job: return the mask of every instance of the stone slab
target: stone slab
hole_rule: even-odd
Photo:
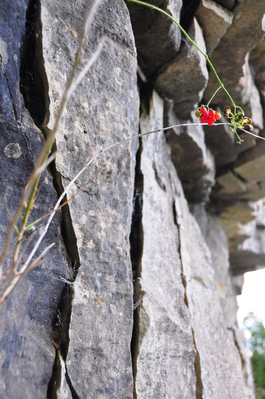
[[[209,56],[218,44],[221,38],[231,24],[233,19],[233,13],[225,9],[214,1],[210,0],[201,0],[199,6],[196,11],[195,15],[198,22],[203,31],[207,52]]]
[[[196,397],[196,377],[194,367],[195,353],[188,309],[185,303],[185,292],[181,278],[182,269],[179,254],[179,243],[178,229],[174,220],[173,206],[174,202],[174,196],[165,159],[168,155],[163,133],[147,136],[142,139],[141,164],[141,171],[143,175],[142,217],[143,235],[143,249],[141,261],[141,271],[139,279],[141,303],[138,308],[139,326],[139,339],[136,364],[135,392],[138,398],[169,397],[192,399]],[[151,131],[163,126],[163,102],[154,91],[149,116],[143,115],[141,119],[141,131]]]
[[[150,78],[157,68],[163,64],[178,52],[181,41],[181,33],[178,27],[170,20],[166,16],[162,15],[157,11],[149,9],[140,5],[129,3],[128,6],[130,12],[138,54],[138,61],[141,68],[146,77]],[[182,0],[155,0],[151,3],[172,15],[179,23],[182,4]]]
[[[78,250],[80,265],[74,285],[74,296],[72,304],[69,332],[69,346],[65,364],[72,387],[78,397],[86,397],[91,395],[95,397],[132,398],[133,388],[132,360],[130,347],[133,323],[133,290],[129,238],[131,223],[135,159],[138,139],[116,147],[102,155],[78,179],[68,195],[70,196],[80,187],[88,183],[70,204],[70,212]],[[115,42],[116,47],[109,43],[104,46],[96,61],[70,100],[56,139],[57,151],[56,166],[62,177],[62,183],[64,188],[91,157],[104,147],[135,135],[138,131],[138,97],[136,75],[136,55],[128,10],[124,5],[123,1],[119,0],[110,6],[109,1],[102,1],[94,17],[83,54],[81,67],[85,66],[102,38],[105,34]],[[58,107],[58,100],[62,97],[66,79],[70,72],[78,44],[78,38],[75,33],[80,31],[88,5],[86,1],[57,4],[48,0],[43,3],[44,58],[49,83],[50,107],[49,127],[53,126],[54,120]]]
[[[60,226],[60,216],[57,214],[45,238],[39,248],[38,256],[51,242],[56,244],[46,255],[46,259],[42,265],[24,276],[7,299],[0,311],[0,362],[1,366],[0,397],[13,399],[17,398],[42,399],[46,398],[48,386],[52,373],[55,351],[52,342],[52,325],[66,280],[69,276],[69,269],[64,245],[62,240]],[[3,1],[0,16],[0,62],[1,66],[0,71],[0,171],[0,242],[2,251],[10,221],[7,210],[14,215],[43,142],[43,135],[37,127],[25,105],[24,99],[20,91],[24,78],[21,73],[20,66],[23,62],[23,49],[25,45],[26,37],[27,1]],[[43,183],[35,202],[35,207],[30,218],[31,222],[49,212],[52,205],[56,203],[57,196],[49,173],[44,173],[40,179]],[[3,268],[11,266],[15,239],[15,234]],[[36,234],[35,239],[37,239],[43,226],[43,222],[36,226]],[[32,242],[21,259],[23,264],[32,247]],[[0,292],[3,293],[4,285],[7,280],[0,283]],[[5,205],[4,195],[6,195],[7,209]]]
[[[202,54],[190,43],[185,40],[182,44],[179,53],[168,62],[163,65],[157,73],[154,87],[161,97],[174,101],[174,111],[179,118],[183,119],[189,119],[192,111],[196,108],[197,104],[201,99],[208,80],[208,72],[206,66],[206,61]],[[202,31],[195,17],[188,32],[189,36],[194,40],[203,51],[206,51]],[[187,91],[187,85],[189,86]]]
[[[183,121],[179,119],[175,114],[171,106],[168,104],[164,110],[164,122],[165,126],[171,126],[178,125],[182,123],[187,124],[187,126],[178,126],[166,131],[166,137],[171,149],[171,158],[178,173],[178,175],[182,183],[186,198],[190,203],[208,201],[212,186],[214,185],[215,179],[215,168],[213,156],[206,146],[204,132],[202,126],[198,125],[194,125],[195,119]]]

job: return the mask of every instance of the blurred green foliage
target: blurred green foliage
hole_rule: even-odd
[[[251,350],[253,354],[251,358],[252,367],[256,390],[256,399],[265,399],[265,391],[263,390],[265,387],[265,329],[262,321],[258,318],[252,313],[249,313],[244,320],[244,325],[246,333],[246,339],[247,347]]]

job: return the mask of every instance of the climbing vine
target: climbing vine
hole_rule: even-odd
[[[214,124],[216,120],[220,120],[220,114],[211,108],[210,109],[210,104],[217,93],[222,89],[226,94],[230,100],[233,108],[233,113],[230,106],[226,106],[223,113],[225,118],[229,120],[231,124],[231,129],[235,134],[238,140],[236,143],[241,144],[243,141],[238,133],[238,129],[243,129],[249,132],[253,131],[252,121],[249,117],[245,116],[243,109],[235,103],[232,97],[226,88],[209,58],[207,54],[195,43],[184,29],[175,18],[165,11],[151,4],[138,0],[128,0],[128,2],[133,3],[147,7],[157,11],[163,14],[168,18],[174,22],[185,36],[190,43],[204,56],[206,60],[213,72],[220,85],[216,91],[215,91],[210,99],[207,104],[203,104],[196,110],[196,115],[202,123],[207,123],[210,127]]]

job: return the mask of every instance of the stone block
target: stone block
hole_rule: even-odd
[[[151,350],[156,341],[160,360],[166,344],[173,357],[177,356],[169,346],[173,339],[176,343],[186,333],[185,344],[175,345],[178,351],[188,350],[185,363],[186,371],[177,369],[177,360],[170,366],[171,370],[185,373],[186,385],[182,383],[183,379],[179,377],[178,393],[184,398],[190,388],[189,398],[203,394],[205,398],[244,398],[244,385],[240,358],[233,337],[227,330],[225,318],[214,283],[214,270],[210,251],[194,218],[190,213],[175,168],[167,155],[167,148],[161,137],[153,135],[143,140],[143,148],[141,162],[141,168],[144,175],[148,172],[146,181],[144,177],[143,213],[148,210],[148,218],[143,217],[144,242],[140,285],[143,292],[143,300],[139,306],[140,346],[137,359],[136,392],[139,377],[140,396],[144,393],[143,397],[153,397],[155,388],[160,393],[168,393],[170,388],[160,383],[160,376],[167,375],[165,370],[168,359],[157,365],[161,373],[155,374],[157,385],[154,384],[151,370],[151,376],[146,372],[149,368],[142,366],[142,361],[149,366],[156,357]],[[187,361],[191,360],[192,348],[190,334],[191,329],[196,355],[195,359],[196,385],[196,393],[189,377],[194,374],[193,364],[190,369]],[[158,341],[159,332],[165,334],[164,328],[158,328],[164,315],[163,325],[168,325],[168,333],[171,338]],[[154,100],[150,108],[153,122],[159,114],[159,108]],[[149,130],[158,129],[159,125],[150,125],[148,118]],[[171,243],[169,246],[167,226],[170,226]],[[173,220],[169,213],[170,203],[173,204]],[[181,308],[182,319],[176,311]],[[186,307],[183,308],[183,292]],[[169,312],[171,323],[167,323]],[[182,326],[178,334],[177,326]],[[176,339],[171,336],[177,332]],[[163,249],[160,256],[160,244]],[[158,277],[158,270],[163,272]],[[176,255],[171,256],[177,248]],[[144,384],[147,379],[150,385]],[[166,237],[166,244],[162,243]],[[162,128],[162,115],[160,124]],[[144,125],[144,131],[148,126]],[[170,381],[174,387],[174,381]]]
[[[67,381],[72,392],[79,397],[86,397],[90,394],[95,397],[131,398],[133,394],[133,380],[130,344],[132,335],[133,317],[133,292],[129,237],[131,225],[132,203],[134,184],[135,155],[138,143],[136,139],[114,148],[97,159],[77,180],[68,194],[68,199],[78,188],[84,187],[70,204],[69,208],[73,230],[75,235],[80,265],[76,272],[77,276],[73,285],[74,295],[72,300],[67,353],[63,358],[67,372]],[[82,61],[79,70],[86,65],[104,36],[111,38],[116,44],[105,43],[101,52],[71,98],[56,137],[57,155],[55,163],[64,187],[73,179],[90,158],[106,146],[128,138],[138,133],[138,109],[139,105],[136,76],[136,54],[128,9],[124,5],[123,1],[119,0],[110,6],[109,1],[102,1],[94,17],[82,57]],[[81,30],[84,16],[88,6],[86,1],[57,3],[47,0],[42,3],[43,47],[45,67],[49,84],[50,110],[49,128],[53,126],[59,103],[65,88],[65,83],[73,64],[78,46],[78,37],[76,33]]]
[[[149,78],[153,72],[176,54],[179,49],[181,41],[181,33],[178,27],[170,20],[168,18],[157,11],[149,9],[140,5],[129,3],[128,6],[130,12],[138,54],[139,65],[147,78]],[[179,23],[182,4],[182,0],[155,0],[151,3],[172,15]]]
[[[185,40],[182,44],[179,53],[168,62],[163,65],[158,71],[154,86],[156,90],[162,98],[171,99],[174,103],[174,111],[179,118],[184,119],[189,119],[191,113],[201,99],[208,80],[208,72],[206,66],[206,62],[205,58],[192,44]],[[206,51],[202,31],[195,17],[188,32],[189,36],[194,40],[203,51]]]
[[[171,126],[179,124],[182,122],[188,126],[175,127],[167,131],[166,137],[171,149],[171,157],[180,179],[182,183],[185,195],[189,202],[203,202],[208,201],[211,189],[214,184],[215,171],[214,160],[212,155],[205,145],[203,128],[199,124],[194,126],[194,119],[185,121],[178,119],[170,106],[166,106],[165,109],[164,122],[167,126]]]
[[[196,11],[195,15],[198,22],[203,31],[203,34],[208,55],[210,55],[214,49],[218,44],[221,38],[231,24],[233,19],[233,13],[225,9],[214,1],[210,0],[201,0],[199,6]]]
[[[240,146],[237,142],[238,141],[236,136],[231,130],[230,126],[226,125],[220,125],[216,124],[212,126],[205,126],[203,127],[205,134],[205,140],[206,144],[211,151],[214,157],[217,171],[221,170],[226,165],[233,163],[237,158],[239,154],[251,148],[256,145],[255,139],[251,136],[245,133],[240,133],[240,136],[243,141]],[[222,117],[220,122],[224,123],[228,121]],[[217,108],[217,111],[222,112],[221,108]]]
[[[143,237],[143,246],[141,262],[140,283],[140,296],[136,300],[143,299],[138,308],[138,330],[139,337],[136,362],[135,390],[138,398],[159,397],[196,398],[196,377],[194,367],[195,353],[188,309],[185,303],[185,293],[181,278],[181,259],[178,251],[179,243],[178,229],[174,220],[174,213],[172,207],[174,203],[173,187],[168,176],[168,170],[164,159],[168,157],[166,144],[162,133],[147,136],[142,139],[141,161],[140,166],[143,177],[142,215]],[[141,123],[142,132],[158,129],[163,126],[163,101],[154,92],[149,116],[142,116]]]
[[[235,5],[235,0],[216,0],[215,2],[225,8],[229,10],[232,10]]]

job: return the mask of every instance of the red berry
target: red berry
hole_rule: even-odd
[[[215,111],[211,109],[209,112],[207,119],[207,122],[209,126],[212,126],[215,122],[216,120]]]
[[[215,115],[216,120],[218,120],[218,122],[221,118],[221,116],[219,112],[216,112]]]

